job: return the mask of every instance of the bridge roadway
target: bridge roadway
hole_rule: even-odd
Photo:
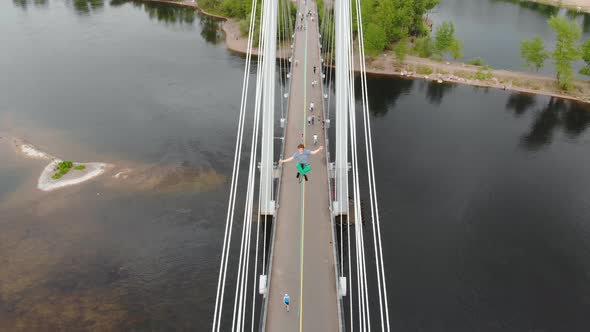
[[[312,169],[309,175],[309,181],[300,184],[296,178],[295,160],[283,165],[283,173],[280,190],[280,203],[276,227],[266,324],[266,332],[308,331],[337,332],[339,328],[334,256],[328,194],[329,188],[325,148],[320,153],[310,156]],[[314,19],[305,18],[303,23],[307,27],[302,31],[296,31],[293,61],[292,83],[289,101],[285,148],[285,158],[291,156],[296,150],[297,145],[303,141],[307,148],[314,150],[325,142],[322,121],[318,121],[317,116],[322,114],[322,95],[320,65],[319,32],[317,14],[314,14]],[[316,5],[313,1],[299,0],[298,11],[306,14],[308,10],[317,13]],[[316,120],[314,125],[307,124],[309,102],[315,103]],[[282,299],[285,293],[289,293],[291,300],[291,312],[286,312]],[[313,145],[313,134],[318,135],[318,145]],[[318,81],[315,87],[310,83],[314,80]],[[301,18],[297,17],[297,25],[301,24]],[[317,67],[316,73],[313,72],[313,66]]]

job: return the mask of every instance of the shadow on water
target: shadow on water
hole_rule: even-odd
[[[528,132],[523,135],[521,139],[521,146],[529,150],[535,151],[551,143],[556,130],[561,129],[570,138],[574,139],[581,135],[590,125],[590,108],[582,104],[562,99],[554,98],[550,98],[547,104],[542,109],[538,111],[532,124]],[[516,115],[523,115],[527,110],[532,108],[535,104],[535,100],[533,96],[527,97],[523,96],[517,97],[513,95],[509,99],[506,106],[513,109]]]

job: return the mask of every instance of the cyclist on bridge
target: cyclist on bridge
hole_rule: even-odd
[[[311,170],[311,166],[309,163],[309,155],[315,155],[323,149],[323,146],[321,146],[317,149],[312,151],[308,149],[305,149],[305,147],[302,143],[297,146],[298,151],[294,153],[291,157],[283,160],[279,160],[279,164],[284,163],[291,162],[294,158],[297,162],[296,166],[298,171],[296,178],[297,177],[301,183],[301,176],[302,174],[306,181],[308,181],[307,173]]]

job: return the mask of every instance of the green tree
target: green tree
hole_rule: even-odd
[[[433,53],[433,46],[432,39],[429,37],[422,37],[417,39],[416,39],[414,48],[418,56],[428,58],[426,57],[430,57]]]
[[[586,66],[580,70],[580,73],[587,76],[590,76],[590,39],[588,39],[582,44],[581,48],[582,58],[585,62]]]
[[[530,68],[534,67],[537,71],[542,68],[545,62],[549,55],[545,50],[545,46],[543,41],[540,37],[536,36],[531,40],[525,40],[521,41],[520,52],[522,57],[525,61],[525,65]]]
[[[374,23],[369,23],[364,33],[365,47],[366,53],[370,55],[374,55],[384,50],[386,43],[386,36],[383,28],[378,25]]]
[[[408,43],[407,38],[402,38],[398,43],[396,47],[395,48],[395,53],[397,61],[401,63],[405,60],[408,50]]]
[[[464,46],[462,42],[456,39],[454,39],[450,47],[449,52],[454,59],[462,58],[463,56],[463,52]]]
[[[559,17],[553,16],[548,21],[549,25],[556,35],[556,43],[555,50],[551,54],[556,70],[558,83],[561,88],[565,90],[568,90],[572,88],[572,82],[574,77],[574,73],[572,67],[572,62],[581,59],[581,52],[577,45],[582,33],[581,29],[576,23],[571,21],[564,17]]]
[[[420,36],[428,34],[428,28],[424,22],[424,14],[428,11],[434,8],[441,0],[393,0],[396,2],[401,4],[404,6],[411,8],[412,13],[410,17],[411,19],[411,23],[409,32],[413,35]]]
[[[454,34],[455,30],[452,22],[445,21],[440,24],[437,28],[435,32],[433,53],[437,55],[442,58],[444,53],[448,53],[455,57],[461,57],[462,44],[455,38]]]

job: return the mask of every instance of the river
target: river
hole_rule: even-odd
[[[552,50],[555,43],[555,35],[549,27],[546,21],[553,15],[566,16],[576,21],[583,30],[581,41],[590,39],[590,14],[582,13],[527,1],[511,0],[441,0],[440,4],[432,10],[430,16],[434,23],[435,27],[443,21],[450,21],[454,23],[457,38],[464,43],[464,62],[480,56],[491,68],[523,71],[527,70],[520,55],[520,41],[538,36],[542,38],[548,50]],[[553,75],[554,68],[549,59],[540,72]],[[584,62],[580,61],[573,65],[577,72],[583,66]]]
[[[216,22],[176,7],[91,0],[0,2],[0,73],[0,293],[0,331],[194,331],[210,325],[214,302],[238,115],[244,60],[228,51],[221,41]],[[392,328],[403,331],[587,331],[590,323],[590,174],[586,169],[590,161],[590,111],[587,106],[545,97],[515,94],[504,91],[399,79],[369,79],[377,175]],[[77,160],[101,161],[136,170],[141,175],[132,181],[119,181],[110,174],[78,186],[46,193],[34,189],[38,173],[46,164],[17,155],[10,146],[14,135],[52,154]]]

